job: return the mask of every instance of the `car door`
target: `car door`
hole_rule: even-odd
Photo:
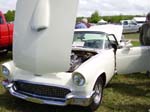
[[[129,21],[123,21],[123,33],[127,33],[130,32],[130,26],[128,22]]]
[[[146,71],[150,69],[150,47],[142,46],[138,46],[140,47],[125,47],[117,50],[116,56],[117,72],[120,74],[126,74],[140,72]]]
[[[131,21],[129,27],[130,25],[130,32],[137,32],[139,29],[138,25],[136,24],[138,23],[134,23],[136,22]]]

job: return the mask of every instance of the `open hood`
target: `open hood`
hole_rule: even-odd
[[[52,72],[61,72],[66,71],[69,69],[70,63],[70,59],[71,51],[73,36],[74,27],[75,23],[78,0],[18,0],[16,9],[15,28],[14,36],[13,53],[13,57],[15,65],[16,66],[24,70],[38,74],[44,74]]]
[[[123,26],[122,25],[118,25],[108,24],[106,25],[101,25],[90,27],[93,29],[100,30],[98,31],[104,32],[108,34],[114,34],[119,44],[120,42],[120,41],[122,38]]]

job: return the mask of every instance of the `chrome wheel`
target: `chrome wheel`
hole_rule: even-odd
[[[99,104],[101,100],[102,96],[102,85],[98,84],[96,84],[95,87],[94,91],[95,89],[95,93],[94,100],[95,104]]]
[[[101,77],[96,81],[94,88],[93,89],[95,92],[95,94],[93,98],[93,101],[90,106],[91,110],[93,111],[97,110],[97,109],[100,105],[102,100],[103,90],[103,81]]]

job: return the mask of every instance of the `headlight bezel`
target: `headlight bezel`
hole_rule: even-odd
[[[10,75],[10,70],[5,66],[3,64],[1,70],[2,68],[2,74],[7,77]]]
[[[86,82],[85,78],[81,73],[77,72],[75,72],[74,74],[73,72],[72,79],[74,84],[78,86],[84,86],[85,82]]]

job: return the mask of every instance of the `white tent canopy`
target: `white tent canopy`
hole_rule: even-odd
[[[98,20],[98,24],[107,24],[108,22],[102,19],[99,21]]]

